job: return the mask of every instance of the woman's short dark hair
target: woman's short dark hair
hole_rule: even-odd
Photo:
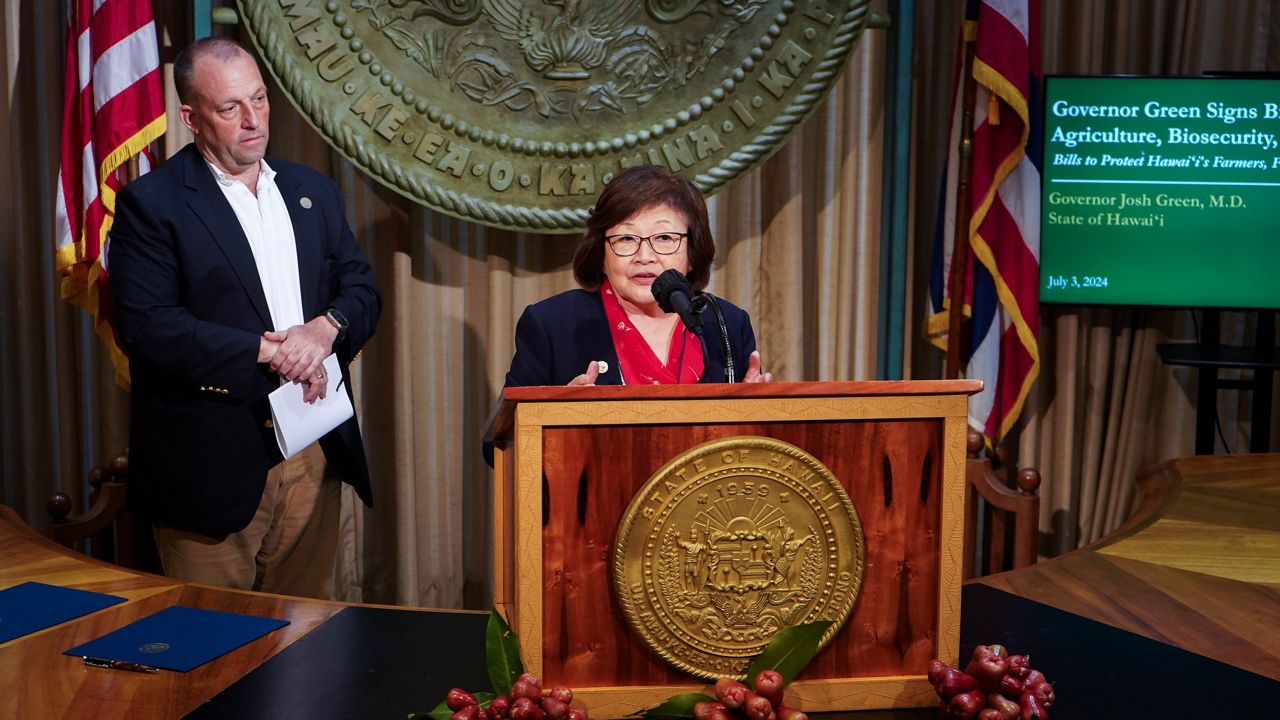
[[[691,180],[658,166],[642,165],[623,170],[606,185],[589,216],[586,229],[573,257],[574,278],[585,290],[596,291],[604,280],[605,233],[611,228],[624,222],[644,210],[664,204],[683,214],[688,224],[687,249],[690,267],[687,277],[693,289],[701,290],[706,287],[715,250],[705,202],[701,192]]]

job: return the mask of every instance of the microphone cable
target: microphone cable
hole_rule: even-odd
[[[680,381],[683,368],[683,360],[687,343],[688,336],[693,333],[687,329],[682,327],[682,339],[678,362],[676,378],[676,384],[680,384]],[[708,350],[706,342],[706,338],[702,335],[696,335],[700,343],[702,349],[704,360],[708,355]]]
[[[732,350],[723,313],[718,302],[718,298],[711,293],[704,291],[698,298],[705,299],[705,303],[710,305],[716,317],[722,341],[726,360],[725,367],[726,381],[731,384],[736,382],[736,372]],[[704,341],[704,357],[706,356],[705,339]]]

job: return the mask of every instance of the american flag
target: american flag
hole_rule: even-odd
[[[143,173],[149,165],[147,146],[165,133],[166,125],[162,79],[152,7],[148,0],[69,0],[61,161],[56,197],[56,266],[62,277],[61,296],[92,313],[98,334],[110,348],[118,379],[127,384],[127,361],[117,342],[111,321],[105,245],[113,216],[116,191],[123,185],[122,166],[132,157],[142,154],[139,164]]]
[[[966,33],[975,38],[973,72],[977,85],[973,131],[968,263],[963,269],[961,306],[969,321],[964,376],[984,381],[984,390],[969,403],[969,424],[992,442],[1005,436],[1020,414],[1040,366],[1038,347],[1039,317],[1038,302],[1041,132],[1039,0],[970,0],[966,12]],[[958,69],[949,143],[949,152],[930,282],[930,312],[926,330],[935,343],[946,348],[949,307],[956,301],[948,295],[955,225],[962,82]]]

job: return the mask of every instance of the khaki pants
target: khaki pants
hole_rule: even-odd
[[[341,483],[336,473],[330,470],[318,442],[269,470],[262,499],[247,528],[220,538],[194,533],[157,523],[153,530],[165,575],[186,581],[297,596],[332,600],[341,503]]]

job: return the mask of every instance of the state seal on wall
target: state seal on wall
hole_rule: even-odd
[[[691,177],[709,194],[772,154],[824,96],[862,34],[871,0],[239,0],[240,14],[268,68],[295,105],[331,145],[372,176],[403,195],[449,214],[494,226],[541,232],[572,232],[584,228],[589,206],[601,189],[621,168],[654,163]]]

